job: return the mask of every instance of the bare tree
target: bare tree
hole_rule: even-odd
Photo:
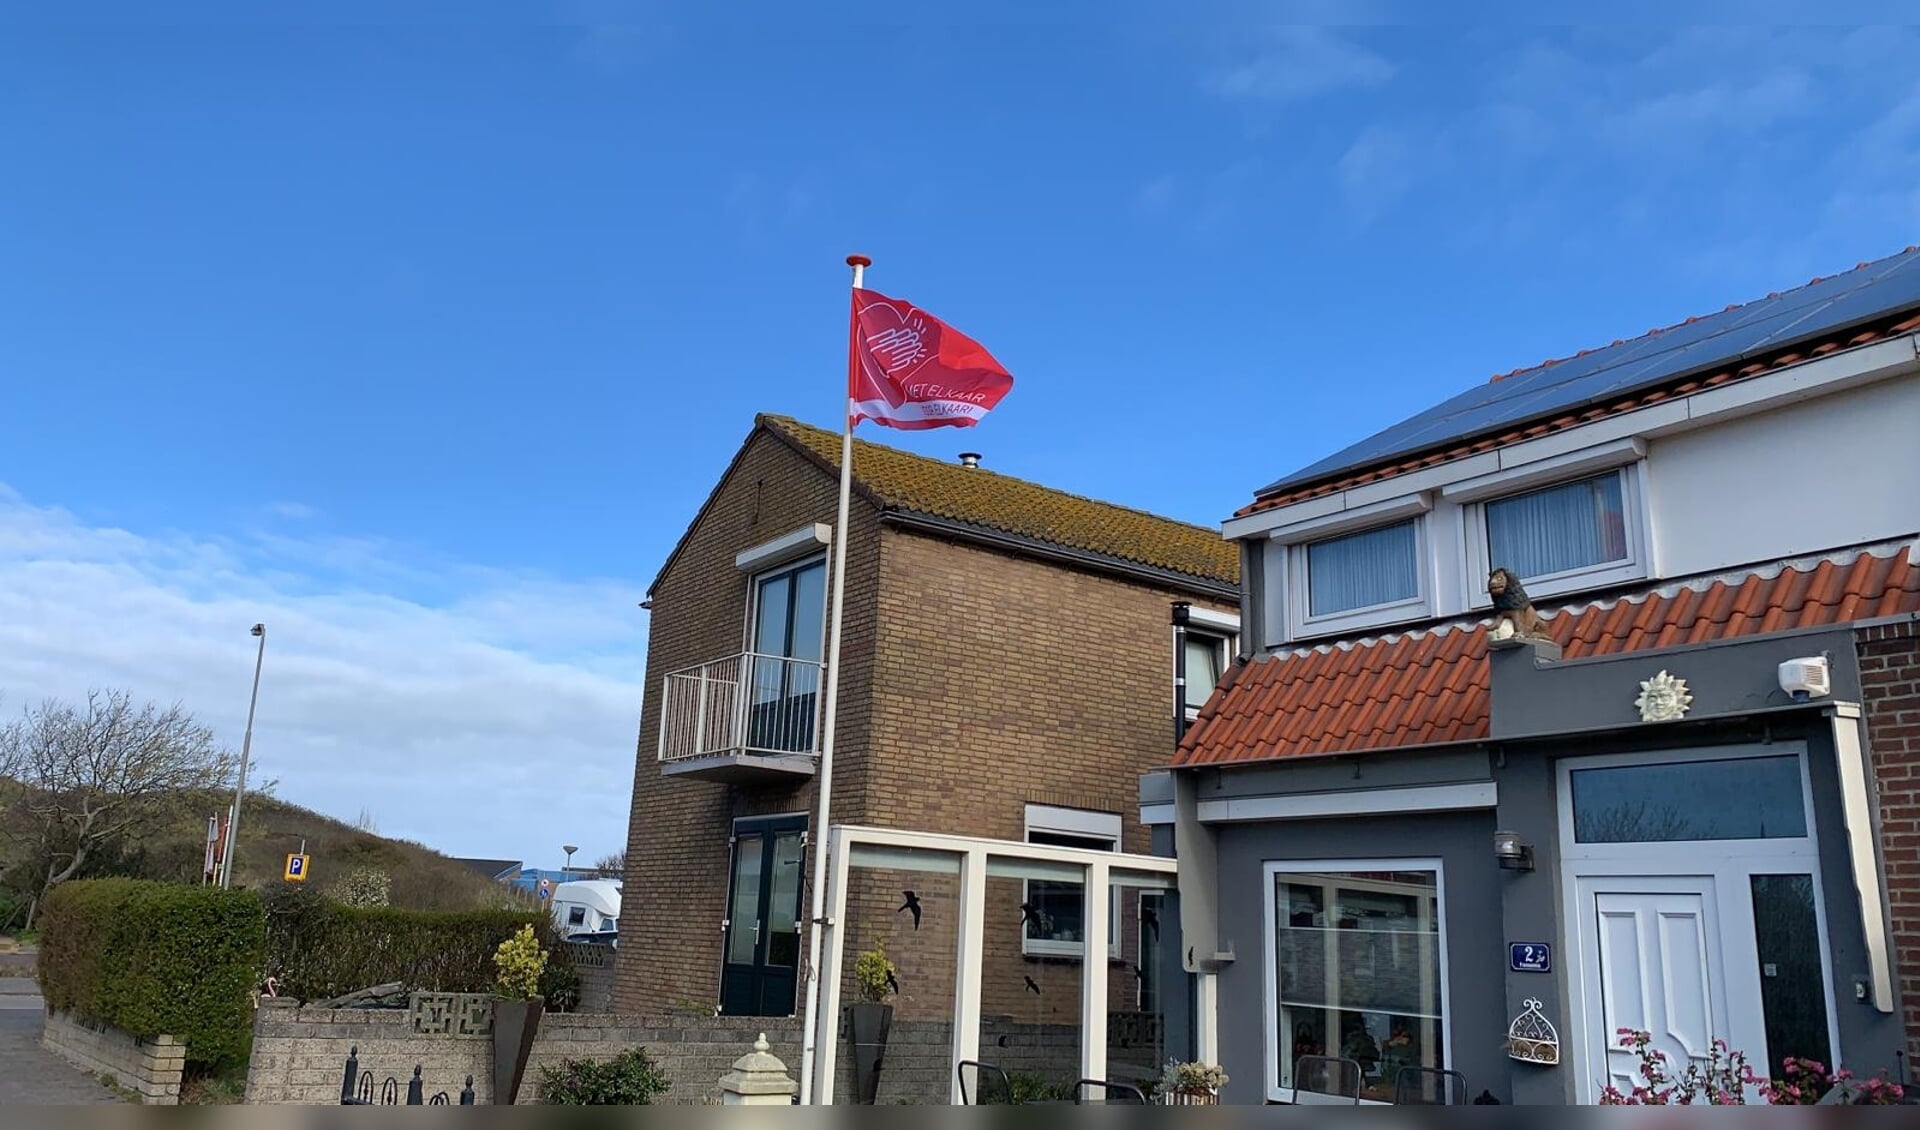
[[[605,877],[624,877],[626,853],[622,850],[602,857],[595,863],[594,868],[596,872]]]
[[[82,706],[49,698],[0,730],[0,776],[14,780],[11,803],[0,824],[30,860],[45,867],[38,896],[79,873],[94,852],[117,837],[135,835],[163,813],[170,795],[181,789],[227,788],[236,763],[233,754],[215,744],[212,731],[177,703],[163,708],[151,702],[136,706],[125,691],[111,689],[90,692]]]
[[[372,835],[378,833],[378,825],[375,817],[369,808],[363,807],[353,825],[356,830]]]

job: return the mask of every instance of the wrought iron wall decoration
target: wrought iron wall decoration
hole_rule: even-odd
[[[1524,1011],[1510,1025],[1507,1044],[1509,1057],[1518,1061],[1549,1065],[1557,1065],[1559,1061],[1559,1040],[1555,1029],[1542,1013],[1542,1002],[1534,998],[1523,1001]]]

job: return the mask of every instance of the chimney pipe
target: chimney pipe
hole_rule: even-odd
[[[958,457],[961,465],[966,468],[971,469],[977,469],[982,457],[980,453],[974,452],[961,452]]]

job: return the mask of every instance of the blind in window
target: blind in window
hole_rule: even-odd
[[[1310,614],[1320,616],[1410,599],[1419,596],[1415,522],[1409,521],[1310,544],[1306,550]]]

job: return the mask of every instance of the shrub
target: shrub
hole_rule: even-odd
[[[1008,1083],[1014,1105],[1070,1101],[1076,1097],[1075,1087],[1054,1082],[1035,1072],[1023,1071],[1009,1074]]]
[[[541,1102],[555,1105],[650,1105],[653,1099],[671,1089],[670,1081],[643,1048],[636,1047],[623,1052],[612,1060],[602,1061],[568,1059],[556,1067],[545,1067],[540,1088]]]
[[[384,907],[391,904],[391,878],[386,871],[370,867],[360,867],[350,872],[331,888],[330,898],[343,905],[353,907]]]
[[[497,947],[494,957],[497,993],[510,1000],[530,1000],[539,994],[548,956],[536,938],[532,925],[525,925]]]
[[[857,956],[853,971],[856,987],[861,1001],[865,1003],[884,1003],[896,992],[897,980],[897,968],[887,956],[884,940],[876,941],[873,947]]]
[[[264,916],[259,898],[251,892],[123,879],[68,881],[50,891],[43,916],[39,968],[42,990],[49,1005],[144,1038],[169,1033],[184,1042],[190,1062],[220,1066],[244,1059],[250,1044],[252,992],[259,982],[264,954]]]
[[[535,911],[507,910],[437,911],[345,907],[298,888],[286,887],[274,891],[267,900],[267,971],[277,978],[280,994],[308,1001],[323,1000],[376,985],[398,982],[408,990],[479,993],[493,992],[497,974],[493,959],[498,946],[524,927],[530,927],[543,949],[553,950],[556,939],[550,915]],[[563,953],[551,956],[541,991],[563,989],[571,968]]]

